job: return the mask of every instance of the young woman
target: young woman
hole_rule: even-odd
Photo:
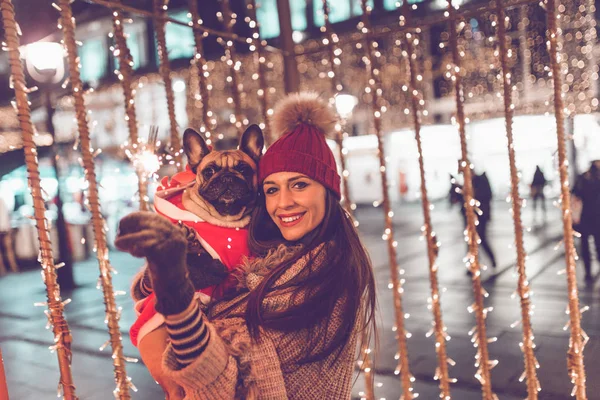
[[[230,399],[234,398],[279,399],[350,399],[357,341],[363,330],[374,328],[375,286],[370,261],[350,218],[340,205],[340,180],[333,155],[326,142],[325,135],[333,130],[336,120],[330,108],[314,94],[301,93],[289,96],[276,107],[272,122],[272,132],[282,135],[267,151],[260,162],[258,179],[262,186],[259,203],[252,217],[250,228],[250,248],[256,257],[241,267],[239,290],[229,298],[215,302],[207,309],[200,308],[185,269],[186,237],[174,226],[155,214],[137,213],[127,217],[121,223],[117,246],[135,255],[148,257],[153,286],[157,299],[156,309],[164,315],[171,342],[163,357],[164,372],[182,387],[187,399]]]

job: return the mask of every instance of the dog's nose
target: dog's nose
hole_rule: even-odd
[[[225,184],[229,184],[233,183],[233,180],[234,176],[232,175],[226,174],[228,175],[223,175],[221,178],[222,183]]]

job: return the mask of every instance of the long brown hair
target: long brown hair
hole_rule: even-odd
[[[282,236],[280,231],[266,211],[264,194],[260,191],[258,204],[253,213],[249,229],[249,248],[255,256],[263,256],[282,243],[287,245],[302,244],[302,248],[291,259],[273,267],[257,287],[248,294],[245,319],[252,338],[258,341],[259,327],[288,332],[307,331],[308,345],[299,364],[323,360],[336,351],[336,358],[347,344],[356,323],[360,318],[360,329],[369,333],[362,336],[368,341],[371,334],[375,333],[375,320],[374,316],[376,304],[375,283],[370,259],[360,240],[351,218],[341,206],[333,193],[327,190],[325,216],[319,226],[296,243],[287,242]],[[263,308],[263,300],[274,290],[292,291],[289,305],[281,309],[268,311]],[[302,257],[307,257],[308,261],[302,272],[288,282],[275,286],[277,279]],[[333,335],[329,331],[334,307],[341,320]],[[318,266],[313,265],[318,257]],[[302,300],[297,302],[298,296],[302,296]]]

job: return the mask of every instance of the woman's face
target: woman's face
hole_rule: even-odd
[[[263,190],[265,195],[267,212],[280,230],[284,238],[289,241],[297,241],[316,228],[322,221],[325,215],[326,195],[326,190],[324,186],[302,174],[293,172],[278,172],[268,176],[263,183]]]

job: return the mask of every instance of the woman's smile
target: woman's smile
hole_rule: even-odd
[[[283,227],[291,227],[301,222],[306,212],[299,212],[301,213],[287,214],[282,214],[278,215],[279,218]]]

